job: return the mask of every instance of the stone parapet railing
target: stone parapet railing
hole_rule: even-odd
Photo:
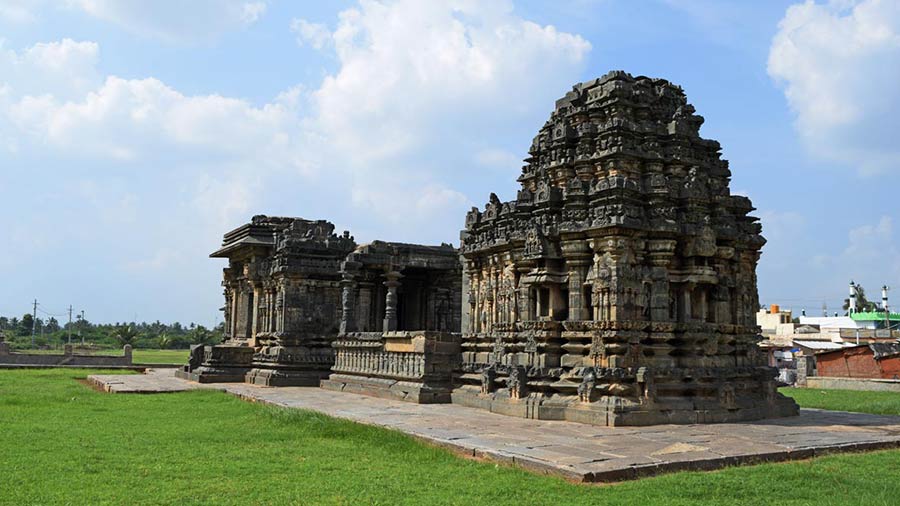
[[[453,372],[458,369],[460,353],[460,334],[431,331],[395,331],[382,333],[350,333],[340,336],[333,344],[335,351],[335,361],[330,378],[322,382],[322,387],[337,390],[425,403],[432,402],[449,402]]]

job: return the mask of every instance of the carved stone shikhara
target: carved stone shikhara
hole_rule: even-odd
[[[749,198],[729,194],[730,171],[717,142],[699,137],[701,119],[679,88],[664,80],[612,72],[603,77],[577,85],[561,99],[534,140],[519,180],[521,188],[515,201],[503,202],[493,193],[484,210],[473,209],[467,216],[460,249],[378,241],[358,247],[349,234],[335,235],[330,222],[256,216],[251,223],[226,234],[223,247],[212,256],[230,259],[225,274],[225,343],[195,350],[182,376],[198,381],[246,381],[266,385],[309,385],[418,402],[452,402],[523,417],[613,425],[722,422],[796,415],[797,404],[777,392],[776,374],[758,348],[756,266],[764,241]]]
[[[764,240],[749,198],[729,194],[730,171],[717,142],[699,137],[700,118],[680,88],[664,80],[614,73],[577,85],[561,100],[534,140],[519,180],[522,186],[515,201],[503,202],[493,194],[484,210],[473,209],[467,216],[461,251],[465,269],[462,370],[452,401],[514,415],[546,419],[563,419],[605,425],[635,425],[734,421],[797,414],[797,404],[776,392],[775,374],[756,347],[759,337],[754,318],[758,303],[755,269]]]

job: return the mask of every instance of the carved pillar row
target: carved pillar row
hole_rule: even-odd
[[[397,302],[398,304],[397,288],[402,284],[398,281],[402,276],[398,271],[390,271],[385,274],[387,281],[383,282],[387,290],[385,301],[385,314],[383,324],[383,332],[389,332],[398,330]]]

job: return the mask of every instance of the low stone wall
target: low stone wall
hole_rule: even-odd
[[[83,367],[107,367],[132,366],[132,348],[129,344],[123,347],[123,356],[86,355],[75,354],[71,345],[65,345],[63,354],[39,354],[10,352],[8,343],[0,343],[0,365],[19,366],[33,366],[56,367],[74,366]]]
[[[450,403],[453,371],[458,367],[460,348],[460,338],[458,334],[427,331],[398,331],[382,333],[353,333],[342,336],[332,344],[335,349],[335,363],[328,379],[321,382],[323,388],[420,403]]]
[[[823,389],[857,390],[868,391],[881,391],[900,392],[900,380],[884,379],[844,378],[840,377],[815,377],[811,376],[806,378],[806,388]]]

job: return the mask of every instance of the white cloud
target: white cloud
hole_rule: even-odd
[[[364,164],[426,143],[442,141],[431,136],[451,135],[448,130],[474,130],[491,124],[494,114],[513,118],[521,111],[537,107],[546,111],[547,105],[536,99],[559,95],[572,84],[590,44],[579,36],[557,31],[553,26],[541,26],[515,16],[509,2],[477,2],[471,1],[427,2],[401,0],[393,2],[361,1],[360,8],[343,11],[332,39],[341,67],[336,74],[328,76],[314,95],[319,124],[339,147],[353,154]]]
[[[312,23],[304,19],[293,19],[290,26],[291,30],[297,34],[297,41],[301,46],[307,44],[316,49],[323,49],[331,39],[331,34],[326,25],[318,23]]]
[[[257,108],[241,100],[214,95],[202,96],[185,96],[156,79],[128,80],[110,76],[97,90],[89,93],[80,101],[60,101],[51,95],[26,96],[10,107],[8,116],[21,130],[35,132],[43,141],[67,150],[123,160],[135,160],[150,156],[163,146],[187,151],[198,150],[219,155],[250,156],[258,152],[277,152],[290,143],[291,125],[296,119],[287,107],[276,103]]]
[[[246,24],[250,24],[254,23],[263,16],[267,9],[267,3],[260,1],[248,2],[242,5],[242,11],[241,20]]]
[[[900,146],[896,141],[896,133],[900,127],[900,32],[900,2],[885,0],[867,0],[859,2],[833,2],[823,5],[810,1],[789,7],[769,50],[768,74],[783,85],[788,102],[797,115],[797,129],[812,153],[819,157],[850,165],[866,173],[900,168]]]
[[[135,33],[171,42],[205,42],[215,38],[227,31],[244,27],[255,22],[265,13],[267,4],[263,1],[229,0],[156,0],[152,1],[138,0],[70,0],[70,4],[82,10],[89,15],[115,24]]]
[[[196,281],[197,272],[208,272],[203,253],[215,247],[221,234],[257,213],[298,215],[346,224],[359,240],[382,239],[424,242],[455,241],[467,208],[496,188],[480,184],[470,198],[471,181],[483,181],[484,164],[518,166],[523,155],[507,153],[490,139],[498,132],[527,120],[537,130],[554,103],[578,78],[590,45],[580,37],[522,19],[504,2],[364,2],[341,13],[332,32],[311,29],[323,50],[333,51],[339,67],[316,89],[290,88],[263,106],[220,95],[186,94],[155,78],[133,79],[98,75],[96,65],[100,50],[95,43],[66,41],[1,53],[0,65],[22,69],[22,78],[0,89],[0,143],[9,138],[19,152],[0,156],[52,156],[89,166],[97,185],[88,185],[70,213],[86,224],[82,243],[101,249],[125,272],[160,271],[200,286],[213,280]],[[97,15],[126,24],[143,9],[156,10],[157,5],[82,0],[81,5]],[[84,81],[74,90],[22,86],[18,83]],[[179,33],[158,19],[158,12],[146,15],[144,30],[165,25],[164,33]],[[104,228],[127,226],[131,241]],[[66,72],[67,79],[44,79],[42,72]],[[504,175],[497,179],[514,186],[514,178]]]
[[[3,41],[0,38],[0,88],[8,88],[4,94],[8,97],[15,94],[29,94],[35,96],[47,94],[62,98],[79,97],[97,85],[100,80],[96,67],[99,56],[99,48],[96,43],[87,41],[76,41],[67,38],[60,41],[36,44],[20,52],[5,48]]]

